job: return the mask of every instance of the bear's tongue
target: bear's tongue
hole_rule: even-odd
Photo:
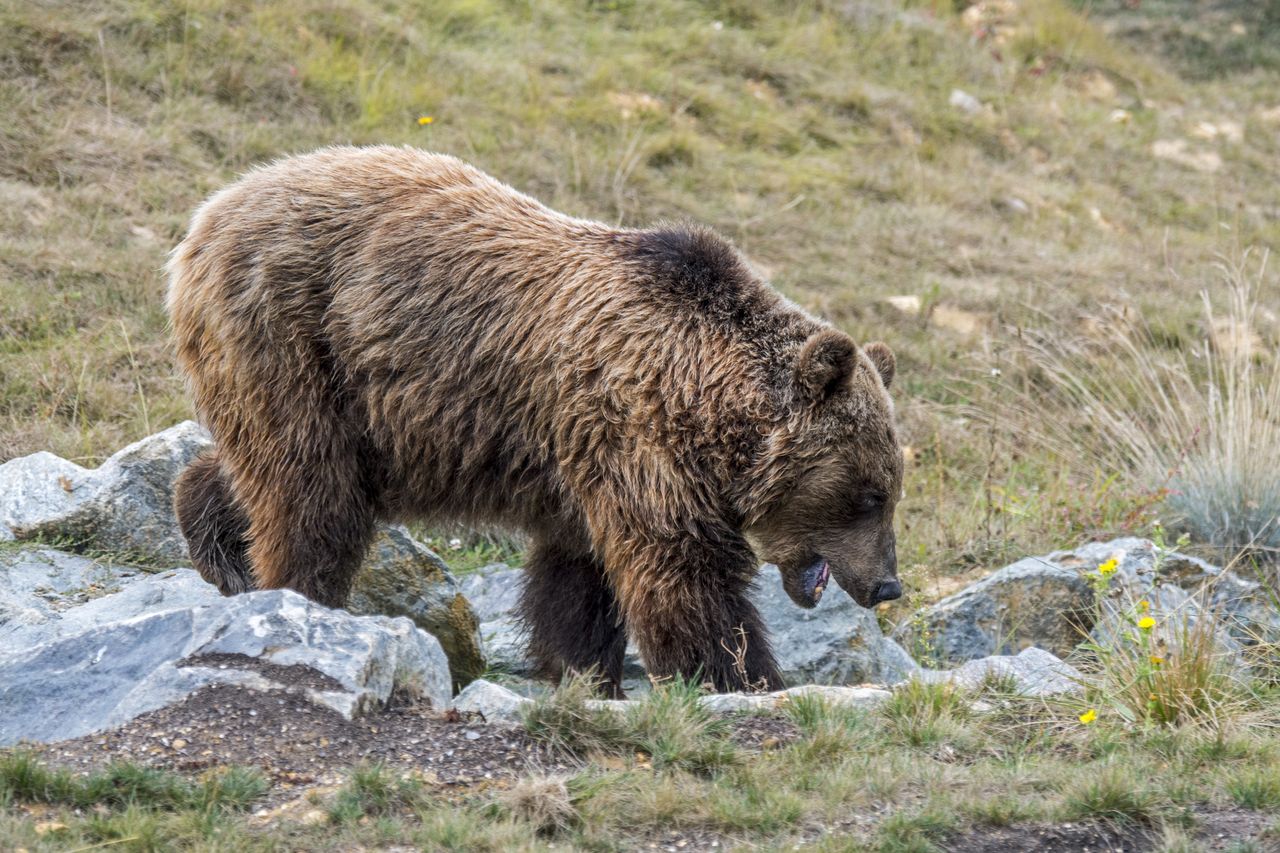
[[[819,602],[830,578],[830,572],[828,564],[825,560],[821,560],[807,570],[805,578],[806,584],[806,591],[815,605]]]

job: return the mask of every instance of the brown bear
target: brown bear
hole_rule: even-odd
[[[548,676],[595,669],[609,691],[618,693],[626,636],[634,637],[650,675],[700,677],[722,690],[781,685],[764,626],[747,596],[760,558],[778,564],[787,593],[800,606],[813,607],[831,576],[864,607],[899,596],[892,522],[903,471],[888,393],[895,358],[883,343],[861,347],[771,290],[728,241],[701,227],[619,228],[562,215],[452,157],[393,147],[338,147],[284,160],[252,172],[205,202],[170,259],[168,303],[178,352],[198,410],[217,443],[179,478],[175,507],[196,568],[225,593],[286,586],[328,606],[342,605],[378,519],[449,520],[520,528],[531,537],[522,607],[532,658]]]

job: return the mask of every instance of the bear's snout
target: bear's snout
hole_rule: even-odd
[[[902,591],[900,582],[896,580],[889,580],[881,583],[877,588],[874,597],[874,603],[880,603],[895,600],[901,597]]]

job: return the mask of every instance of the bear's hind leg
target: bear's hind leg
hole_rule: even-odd
[[[626,633],[618,603],[604,573],[603,565],[587,553],[539,538],[531,547],[525,569],[526,576],[520,604],[521,618],[530,635],[529,654],[541,676],[557,680],[567,673],[593,673],[602,680],[601,689],[614,698],[622,698],[622,672],[626,641]]]
[[[236,497],[249,520],[248,555],[258,590],[289,588],[327,607],[343,607],[372,535],[377,517],[377,463],[365,440],[351,424],[350,412],[326,410],[326,399],[307,400],[303,386],[291,406],[272,402],[252,410],[269,414],[264,422],[245,417],[241,431],[224,429],[222,433],[239,441],[219,440],[223,463],[232,476]]]
[[[373,535],[376,517],[372,500],[362,488],[360,472],[344,470],[353,464],[349,461],[336,465],[337,471],[309,465],[283,471],[265,479],[265,488],[248,500],[251,523],[249,554],[259,589],[289,588],[329,608],[345,605],[354,579]]]
[[[235,502],[227,475],[220,465],[217,450],[208,450],[197,457],[178,478],[175,485],[174,507],[180,528],[187,542],[193,565],[205,580],[214,585],[226,596],[253,590],[254,584],[247,553],[248,518]]]

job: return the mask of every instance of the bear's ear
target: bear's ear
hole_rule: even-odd
[[[802,347],[796,367],[796,380],[803,394],[808,398],[815,401],[823,400],[847,385],[856,364],[856,345],[846,334],[830,329],[824,329],[811,336]]]
[[[882,342],[875,342],[864,345],[863,351],[869,358],[875,367],[881,378],[885,389],[889,388],[895,375],[896,365],[896,358],[888,345]]]

